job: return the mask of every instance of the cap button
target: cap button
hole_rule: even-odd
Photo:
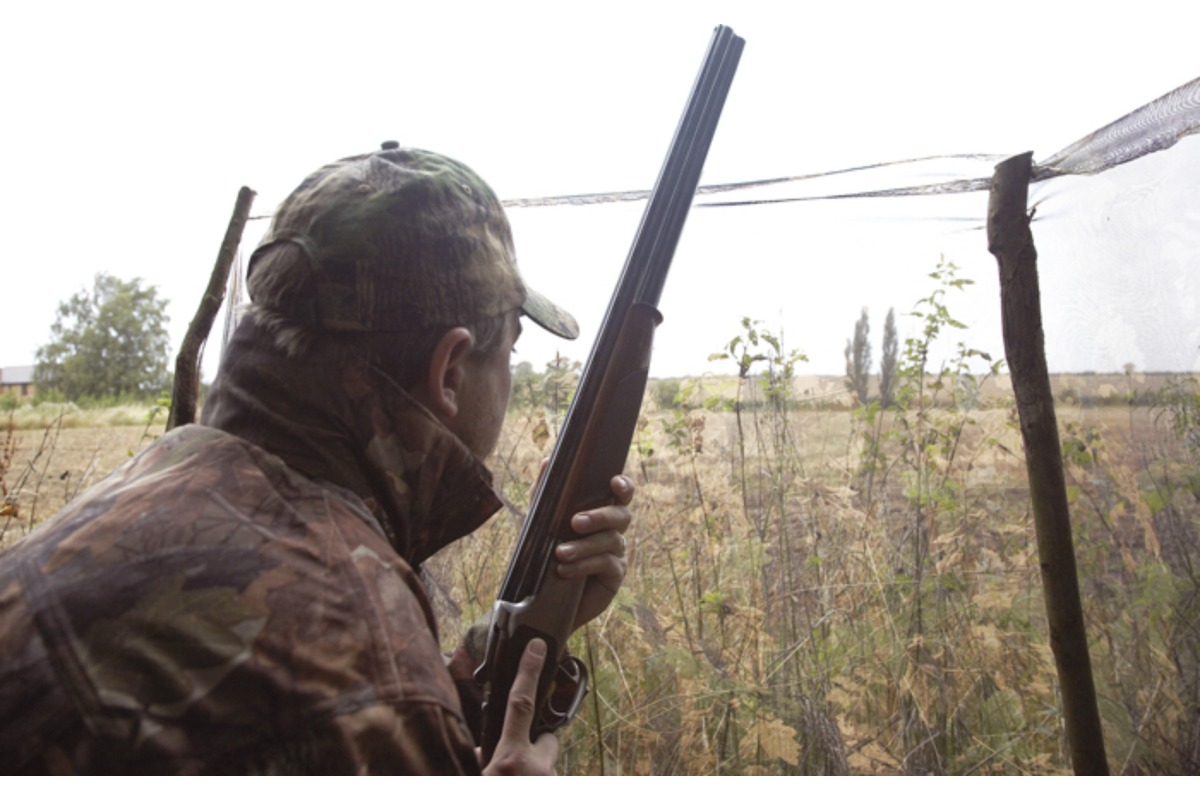
[[[381,143],[381,149],[386,150],[395,150],[399,148],[399,142],[392,140],[388,140]]]

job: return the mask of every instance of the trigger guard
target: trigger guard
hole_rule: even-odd
[[[573,655],[561,660],[556,668],[549,694],[541,715],[540,726],[543,730],[554,731],[564,726],[578,713],[588,692],[587,669],[581,660]]]

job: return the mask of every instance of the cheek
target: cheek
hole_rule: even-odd
[[[492,430],[488,431],[489,435],[497,438],[506,416],[512,381],[509,359],[505,358],[502,362],[498,363],[489,381],[489,397],[483,401],[488,405],[483,407],[489,409],[487,425]]]
[[[496,381],[493,386],[493,392],[490,405],[491,411],[491,426],[497,429],[497,436],[499,429],[502,425],[506,416],[511,382],[511,378],[505,377]]]
[[[511,360],[511,353],[505,353],[502,358],[497,358],[493,363],[487,379],[490,385],[492,408],[498,412],[499,417],[503,418],[506,413],[512,383]]]
[[[506,369],[502,379],[500,390],[500,394],[503,399],[502,406],[502,416],[506,413],[509,400],[511,394],[512,382],[512,376],[511,369]]]

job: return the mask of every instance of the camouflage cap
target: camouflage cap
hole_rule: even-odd
[[[249,261],[247,284],[252,301],[298,322],[327,330],[354,332],[408,332],[468,323],[497,316],[517,308],[550,332],[570,340],[578,335],[578,326],[571,315],[525,285],[517,269],[510,227],[502,207],[490,187],[468,167],[443,155],[385,142],[379,152],[347,158],[326,166],[309,176],[281,205],[264,240]],[[307,258],[295,258],[297,247]]]

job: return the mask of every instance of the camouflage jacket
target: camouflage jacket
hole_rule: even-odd
[[[424,409],[370,367],[333,359],[286,363],[256,341],[243,322],[207,404],[204,425],[173,430],[0,556],[0,772],[175,773],[479,773],[454,681],[441,660],[432,613],[414,566],[441,546],[473,530],[500,507],[484,467]]]

